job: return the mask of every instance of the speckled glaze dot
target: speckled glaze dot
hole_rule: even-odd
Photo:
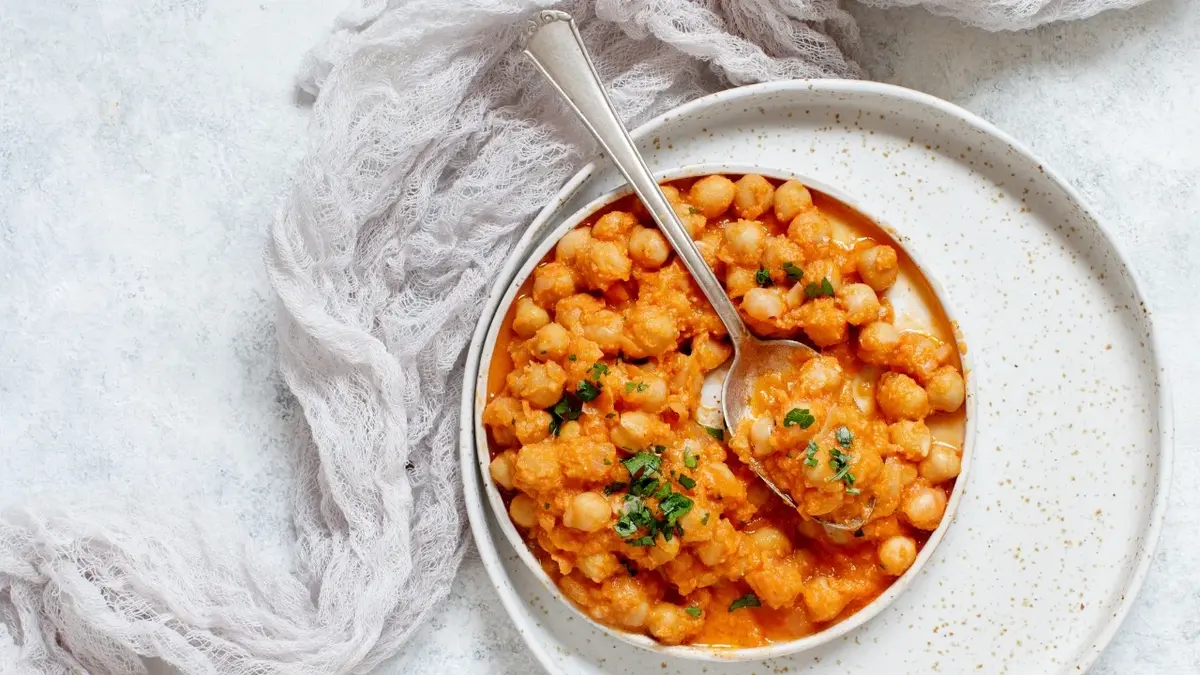
[[[530,254],[580,209],[623,182],[603,160],[582,170],[532,225],[494,288],[468,354],[460,448],[468,511],[479,553],[511,619],[538,659],[551,673],[967,673],[1079,673],[1087,669],[1113,634],[1141,586],[1161,527],[1173,448],[1169,399],[1151,319],[1124,258],[1072,189],[1019,145],[975,116],[937,99],[895,87],[866,82],[792,81],[731,90],[695,101],[648,124],[635,134],[653,171],[700,164],[764,167],[807,176],[852,196],[864,212],[881,218],[935,279],[968,341],[976,432],[970,473],[955,491],[961,501],[944,538],[902,594],[865,625],[806,652],[763,662],[703,663],[636,649],[582,619],[531,573],[489,509],[476,449],[477,384],[491,318]]]

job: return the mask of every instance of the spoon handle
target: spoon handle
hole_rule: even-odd
[[[523,50],[583,122],[633,188],[723,322],[735,347],[739,346],[748,336],[747,328],[721,284],[700,254],[688,232],[664,195],[617,115],[587,53],[575,23],[569,13],[553,10],[543,10],[534,17],[522,38]]]

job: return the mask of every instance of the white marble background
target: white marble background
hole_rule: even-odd
[[[261,262],[264,234],[303,146],[307,112],[294,98],[292,78],[302,53],[324,34],[342,4],[337,0],[58,0],[0,0],[0,503],[109,491],[150,501],[219,504],[278,556],[288,554],[288,417],[293,414],[275,368],[271,293]],[[1166,344],[1176,399],[1177,456],[1170,512],[1148,583],[1128,620],[1093,672],[1099,675],[1200,673],[1200,501],[1193,486],[1200,482],[1200,362],[1193,346],[1200,318],[1200,2],[1157,0],[1135,10],[1018,34],[984,34],[916,9],[885,12],[858,7],[871,77],[928,92],[968,108],[1020,138],[1079,187],[1112,226],[1145,284]],[[479,564],[468,559],[453,597],[386,670],[416,674],[537,672],[537,667],[507,620]]]

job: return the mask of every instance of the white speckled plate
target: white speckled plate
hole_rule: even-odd
[[[840,81],[792,81],[731,90],[695,101],[647,124],[635,133],[652,169],[718,162],[780,167],[841,187],[903,234],[943,284],[968,337],[977,386],[978,425],[973,465],[953,527],[907,592],[867,624],[820,648],[763,663],[704,663],[674,659],[630,647],[579,619],[544,589],[505,541],[483,499],[474,444],[473,387],[464,387],[460,451],[468,511],[478,549],[503,603],[529,646],[551,673],[751,673],[801,671],[809,673],[1078,673],[1086,670],[1114,634],[1143,581],[1161,527],[1173,448],[1169,395],[1149,314],[1123,256],[1074,191],[1014,140],[975,116],[938,99],[882,84]],[[603,161],[585,168],[536,219],[495,287],[468,353],[466,383],[475,382],[484,336],[501,295],[528,251],[564,218],[622,181]]]

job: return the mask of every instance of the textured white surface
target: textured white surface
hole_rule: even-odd
[[[0,490],[5,502],[102,490],[138,495],[141,501],[201,501],[224,505],[272,549],[289,540],[287,461],[290,408],[275,375],[271,300],[261,262],[263,234],[301,147],[306,112],[294,103],[290,83],[301,53],[321,35],[342,3],[201,1],[142,3],[120,0],[66,7],[0,0],[0,259]],[[1082,189],[1127,246],[1152,301],[1169,350],[1187,356],[1200,285],[1199,193],[1200,163],[1200,7],[1182,0],[1162,0],[1128,12],[1017,35],[984,35],[919,11],[859,11],[872,77],[930,92],[979,113],[1027,143]],[[1159,557],[1133,614],[1095,673],[1195,672],[1200,666],[1200,501],[1189,488],[1200,478],[1193,439],[1198,431],[1200,361],[1181,356],[1170,362],[1176,395],[1178,446],[1175,488]],[[443,611],[391,665],[398,672],[524,672],[532,663],[476,564],[467,560],[458,589]],[[161,478],[153,485],[127,483],[128,467],[150,465]]]

